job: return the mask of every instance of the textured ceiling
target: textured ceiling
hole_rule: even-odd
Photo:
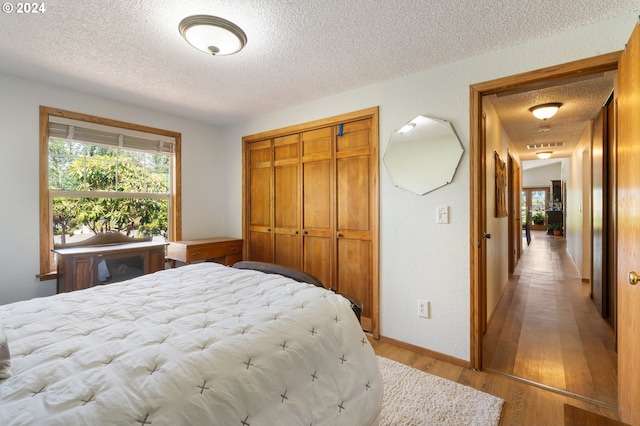
[[[542,151],[553,151],[553,158],[569,157],[587,128],[609,98],[614,88],[616,71],[585,76],[579,79],[555,83],[555,85],[519,93],[507,93],[487,97],[494,107],[507,133],[514,144],[521,160],[538,160],[536,153]],[[541,120],[534,117],[528,108],[549,102],[559,102],[563,104],[554,116],[546,120]]]
[[[332,95],[356,88],[552,34],[574,27],[638,11],[640,6],[639,0],[574,0],[570,1],[472,0],[398,0],[390,1],[368,0],[119,0],[106,2],[101,0],[45,1],[46,13],[32,14],[0,13],[0,72],[37,80],[112,99],[220,125],[236,123],[250,117]],[[194,49],[181,38],[177,28],[181,19],[192,14],[210,14],[228,19],[243,28],[248,38],[248,45],[237,55],[212,57]]]

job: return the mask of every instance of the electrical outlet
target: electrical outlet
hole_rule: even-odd
[[[429,302],[426,300],[418,300],[418,316],[424,318],[430,318],[429,306]]]

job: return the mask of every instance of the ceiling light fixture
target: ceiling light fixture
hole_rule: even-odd
[[[550,118],[555,115],[558,110],[562,105],[562,103],[546,103],[548,104],[543,104],[532,107],[528,110],[537,118],[543,120]]]
[[[242,29],[233,23],[222,18],[208,15],[193,15],[182,20],[179,25],[179,29],[180,33],[189,44],[201,51],[214,55],[230,55],[238,52],[247,44],[247,38]]]
[[[552,151],[544,151],[540,152],[537,152],[536,154],[539,158],[544,160],[550,158],[553,153]]]

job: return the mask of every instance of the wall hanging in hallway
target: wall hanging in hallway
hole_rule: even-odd
[[[502,161],[498,153],[494,151],[495,167],[495,217],[507,217],[506,200],[506,167],[505,162]]]

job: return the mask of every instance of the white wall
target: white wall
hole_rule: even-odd
[[[223,149],[220,139],[220,130],[212,126],[107,100],[0,74],[0,121],[2,152],[0,156],[0,180],[4,189],[0,211],[0,304],[54,294],[56,280],[40,281],[36,278],[39,269],[39,106],[44,105],[178,132],[182,133],[183,239],[201,236],[220,235],[226,233],[224,213],[224,162]],[[232,236],[241,236],[239,232]]]
[[[567,242],[567,249],[583,279],[590,279],[591,261],[591,175],[590,152],[592,133],[592,125],[587,127],[570,160],[566,181],[566,224],[565,235]]]
[[[485,114],[486,144],[485,161],[487,166],[485,178],[486,186],[486,204],[487,208],[486,217],[487,226],[485,232],[491,234],[491,239],[486,241],[487,260],[486,275],[487,288],[486,297],[487,319],[489,321],[508,283],[509,269],[509,228],[509,217],[495,217],[495,163],[494,152],[498,153],[501,161],[507,164],[509,155],[513,157],[515,161],[520,162],[512,142],[501,122],[493,106],[489,100],[485,99],[483,105],[483,110]],[[515,206],[507,205],[508,211],[519,215],[520,209],[519,197]],[[507,194],[513,190],[507,186]]]
[[[561,161],[556,161],[549,164],[526,169],[522,173],[522,184],[523,188],[532,187],[547,187],[551,191],[551,180],[561,180],[562,174],[562,165]],[[524,162],[525,166],[529,162]]]
[[[468,360],[470,348],[469,171],[469,85],[523,72],[623,49],[636,23],[637,15],[632,15],[563,32],[535,42],[485,54],[462,61],[376,84],[288,109],[257,117],[242,124],[224,130],[229,181],[231,192],[228,201],[227,227],[235,233],[241,232],[242,136],[332,116],[373,106],[380,105],[380,152],[382,156],[393,129],[419,113],[451,121],[466,150],[452,183],[424,196],[416,196],[393,186],[381,159],[381,212],[381,254],[380,305],[381,335],[463,359]],[[417,318],[417,298],[431,300],[432,319]],[[450,225],[437,225],[436,219],[436,206],[450,206]]]

